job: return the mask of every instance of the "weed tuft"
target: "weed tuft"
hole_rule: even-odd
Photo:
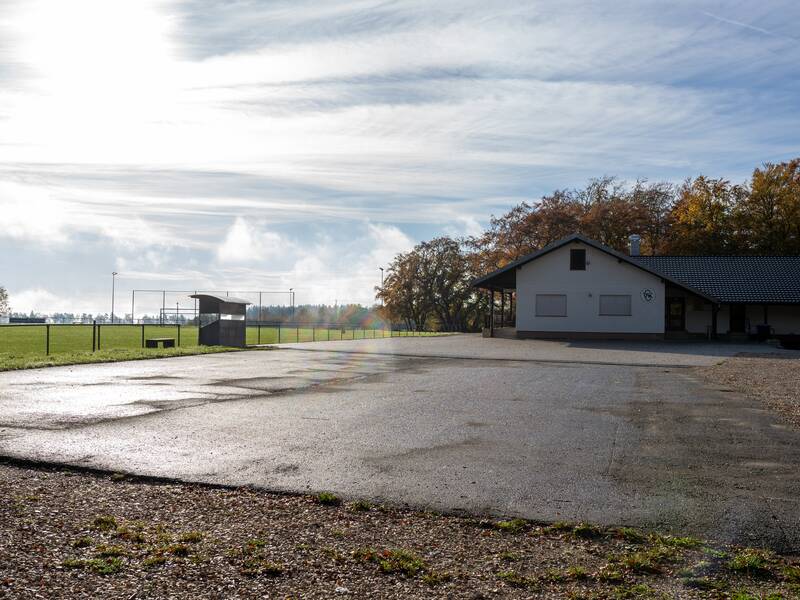
[[[636,529],[628,527],[623,527],[616,529],[615,534],[619,537],[628,542],[635,544],[644,544],[647,540],[646,535]]]
[[[99,531],[109,531],[117,529],[117,522],[114,516],[108,515],[100,515],[95,517],[91,525],[92,528]]]
[[[574,536],[578,538],[591,539],[597,538],[603,536],[603,531],[599,527],[583,522],[581,522],[574,527],[572,532]]]
[[[787,566],[783,568],[782,573],[785,580],[790,583],[800,584],[800,566]]]
[[[340,498],[334,494],[329,492],[322,492],[317,495],[316,499],[320,504],[328,506],[339,506],[342,502]]]
[[[735,572],[757,577],[765,577],[770,575],[769,566],[772,562],[769,553],[763,550],[747,548],[736,553],[727,564],[728,569]]]
[[[527,587],[530,585],[531,581],[526,577],[513,570],[506,571],[497,572],[497,578],[514,587]]]
[[[422,581],[431,587],[443,584],[448,582],[452,580],[453,576],[448,572],[429,571],[422,576]]]
[[[203,538],[203,534],[198,531],[191,531],[181,534],[178,538],[180,542],[191,543],[199,543]]]
[[[185,557],[189,556],[190,552],[190,548],[186,545],[181,543],[177,543],[175,544],[170,544],[164,549],[167,553],[177,557]]]
[[[142,565],[147,568],[163,565],[167,560],[163,555],[159,553],[152,556],[147,557],[142,561]]]
[[[493,524],[495,529],[510,533],[519,533],[526,529],[528,524],[526,520],[517,518],[511,520],[499,521]]]
[[[567,569],[567,576],[571,579],[580,581],[581,580],[586,580],[590,578],[589,572],[584,568],[580,566],[572,566]]]
[[[84,548],[92,546],[93,542],[92,538],[87,536],[83,536],[76,539],[71,544],[73,548]]]
[[[378,564],[381,571],[385,573],[400,573],[407,576],[414,576],[419,572],[425,570],[426,566],[422,559],[412,552],[404,549],[394,549],[381,552],[378,558]]]
[[[373,504],[367,501],[363,500],[356,500],[349,505],[349,509],[353,512],[365,512],[369,511],[373,508]]]
[[[120,571],[122,567],[122,562],[120,558],[116,557],[110,557],[108,558],[102,558],[92,559],[85,561],[85,566],[87,567],[93,572],[100,575],[109,575],[114,574]]]
[[[104,544],[96,547],[97,555],[102,558],[124,556],[126,555],[126,551],[124,547],[116,545],[106,545]]]

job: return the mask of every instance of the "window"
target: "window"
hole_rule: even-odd
[[[537,294],[535,308],[537,317],[567,317],[567,300],[566,295],[548,294]]]
[[[586,270],[586,249],[570,249],[570,270]]]
[[[599,316],[631,316],[631,295],[599,295]]]

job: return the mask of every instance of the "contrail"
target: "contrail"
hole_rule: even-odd
[[[702,10],[702,14],[703,14],[716,20],[729,24],[752,30],[767,35],[777,37],[782,37],[798,41],[798,38],[778,33],[762,28],[738,21],[719,16]]]

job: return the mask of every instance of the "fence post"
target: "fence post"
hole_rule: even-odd
[[[261,331],[260,314],[259,316],[259,320],[257,324],[257,342],[260,346],[261,342]]]
[[[177,323],[177,347],[181,347],[181,327],[180,323]]]
[[[96,340],[96,321],[93,321],[92,326],[92,352],[95,352]]]
[[[299,324],[296,324],[296,342],[299,343]]]
[[[50,355],[50,326],[48,323],[46,326],[46,355]]]
[[[315,325],[312,324],[312,342],[315,342]]]
[[[278,343],[281,343],[281,325],[279,321],[278,326]]]
[[[99,351],[101,348],[101,324],[97,324],[97,350]]]
[[[141,326],[141,347],[144,348],[145,346],[145,327],[144,322]]]

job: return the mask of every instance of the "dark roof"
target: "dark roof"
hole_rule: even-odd
[[[572,242],[579,242],[599,250],[633,266],[709,300],[714,301],[714,297],[688,284],[656,270],[641,262],[591,239],[576,233],[565,237],[550,244],[537,251],[527,255],[483,277],[479,278],[471,284],[475,287],[490,289],[510,289],[516,287],[516,269],[529,262],[541,256]]]
[[[652,270],[699,290],[723,303],[746,303],[791,304],[800,303],[800,256],[639,256],[631,258],[638,263]]]
[[[223,302],[238,304],[252,304],[252,302],[244,299],[233,297],[211,294],[196,294],[194,295],[190,295],[191,298],[195,298],[199,299],[206,298],[210,298],[218,301]]]

